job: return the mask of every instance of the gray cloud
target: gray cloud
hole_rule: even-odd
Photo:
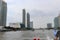
[[[52,16],[53,17],[58,15],[59,14],[55,11],[49,11],[45,12],[40,10],[31,10],[30,13],[31,17],[46,17],[44,16],[48,17],[47,16],[51,17]]]

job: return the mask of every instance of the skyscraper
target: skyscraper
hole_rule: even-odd
[[[23,11],[23,20],[22,18],[24,26],[26,26],[26,12],[24,8]]]
[[[58,17],[59,26],[60,28],[60,13]]]
[[[27,28],[30,28],[30,15],[31,14],[27,13]]]
[[[54,22],[54,27],[56,28],[60,27],[60,13],[58,17],[55,17]]]
[[[54,28],[60,27],[59,26],[59,21],[58,17],[55,17],[54,22]]]
[[[2,0],[0,0],[0,26],[6,26],[6,22],[7,10],[7,3]]]

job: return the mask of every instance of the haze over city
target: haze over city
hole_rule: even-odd
[[[0,0],[0,40],[59,40],[60,38],[60,0]]]
[[[47,23],[52,23],[54,27],[54,18],[59,15],[60,11],[60,0],[5,0],[7,3],[7,8],[8,6],[7,11],[7,25],[11,22],[22,22],[22,9],[26,8],[24,9],[27,9],[25,10],[29,12],[31,17],[31,21],[35,22],[34,23],[34,28],[45,27],[47,27]]]

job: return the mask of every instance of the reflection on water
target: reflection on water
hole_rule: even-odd
[[[39,38],[42,40],[49,40],[50,37],[50,40],[54,38],[54,36],[52,32],[54,31],[50,30],[49,31],[47,30],[43,31],[41,30],[37,30],[35,31],[20,31],[12,32],[14,31],[10,32],[0,32],[0,40],[33,40],[33,38],[36,38],[34,37]]]

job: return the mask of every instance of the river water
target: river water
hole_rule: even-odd
[[[53,40],[54,38],[53,30],[36,30],[34,31],[17,31],[5,32],[0,32],[0,40],[33,40],[34,38],[38,39],[38,38],[42,40]]]

